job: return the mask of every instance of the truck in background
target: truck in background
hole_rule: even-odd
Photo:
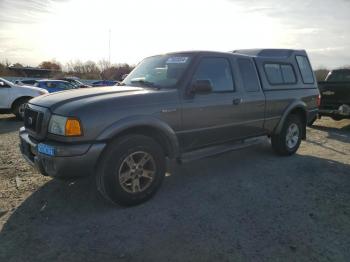
[[[317,83],[321,94],[321,99],[319,111],[319,117],[325,116],[329,116],[335,120],[350,119],[350,69],[336,69],[338,70],[333,70],[329,73],[324,81]]]

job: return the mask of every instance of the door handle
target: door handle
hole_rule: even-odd
[[[234,98],[232,102],[234,106],[235,105],[238,105],[243,102],[243,99],[241,98]]]

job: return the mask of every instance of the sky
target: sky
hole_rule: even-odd
[[[57,60],[63,64],[77,60],[84,61],[91,60],[96,62],[102,59],[108,60],[110,55],[111,63],[125,63],[135,64],[147,56],[174,51],[199,50],[227,51],[245,48],[281,48],[306,49],[314,68],[334,68],[350,64],[350,0],[195,0],[43,0],[0,0],[0,61],[18,62],[24,65],[35,66],[45,60]]]

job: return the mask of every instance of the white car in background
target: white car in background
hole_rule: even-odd
[[[24,111],[26,103],[32,98],[45,94],[48,94],[48,91],[44,89],[30,86],[21,86],[13,83],[2,78],[0,78],[0,113],[11,113],[15,114],[18,119],[23,119],[24,115]]]

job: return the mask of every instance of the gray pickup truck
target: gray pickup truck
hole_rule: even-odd
[[[20,129],[20,146],[23,156],[44,175],[60,178],[92,175],[96,176],[97,188],[107,200],[123,205],[135,205],[147,200],[157,191],[165,175],[167,159],[175,159],[182,162],[223,152],[249,145],[258,137],[270,137],[273,149],[280,155],[291,155],[296,152],[302,139],[306,139],[306,125],[318,114],[319,92],[306,52],[301,50],[265,49],[239,50],[227,53],[200,51],[170,53],[146,58],[126,77],[120,86],[104,87],[74,90],[55,93],[30,100],[25,111],[25,126]]]

